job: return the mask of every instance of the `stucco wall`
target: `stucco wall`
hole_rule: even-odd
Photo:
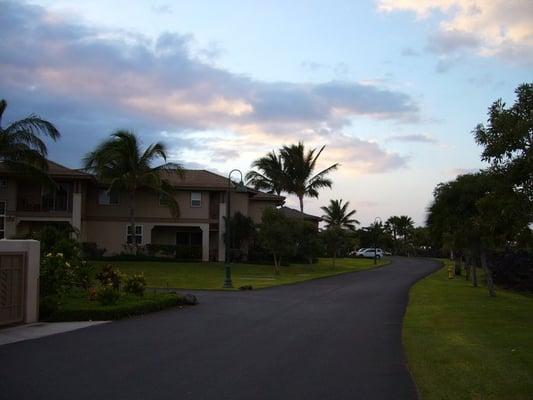
[[[262,215],[263,211],[267,208],[270,207],[275,208],[276,206],[276,202],[262,201],[250,201],[249,208],[249,215],[252,219],[257,224],[261,223]]]
[[[102,205],[98,204],[98,188],[95,186],[90,186],[87,191],[86,209],[85,214],[86,218],[97,217],[114,217],[125,218],[129,217],[129,199],[127,193],[119,193],[119,205]],[[135,201],[135,213],[136,217],[147,218],[166,218],[176,220],[172,216],[168,207],[159,204],[159,196],[153,192],[145,190],[138,190]],[[180,219],[207,219],[209,215],[209,192],[205,191],[202,192],[202,202],[201,207],[191,207],[191,200],[190,202],[191,191],[179,191],[176,196],[180,209]]]

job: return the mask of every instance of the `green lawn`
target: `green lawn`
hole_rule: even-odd
[[[497,290],[497,297],[491,299],[484,287],[474,288],[461,277],[451,280],[447,279],[447,269],[443,268],[415,285],[411,290],[409,304],[404,321],[403,340],[410,368],[420,392],[422,400],[440,400],[477,399],[482,400],[499,399],[504,400],[533,399],[533,297],[502,290]],[[482,282],[483,276],[478,280]]]
[[[183,263],[161,262],[102,262],[95,262],[97,268],[108,263],[117,266],[121,272],[129,274],[143,272],[146,278],[149,287],[161,287],[195,289],[221,289],[224,281],[224,270],[223,263]],[[261,288],[297,282],[342,273],[367,269],[373,267],[373,259],[337,258],[336,267],[332,268],[330,259],[324,258],[314,265],[302,264],[294,264],[281,268],[281,274],[276,276],[271,265],[232,264],[232,271],[233,283],[235,288],[246,285],[251,285],[255,288]],[[382,265],[388,261],[378,259],[378,265]]]

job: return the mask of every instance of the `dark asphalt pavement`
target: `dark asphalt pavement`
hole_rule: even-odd
[[[437,263],[425,260],[396,258],[391,265],[377,269],[262,290],[241,292],[202,292],[198,294],[201,305],[177,310],[170,310],[39,339],[0,346],[0,399],[25,400],[51,399],[55,400],[144,399],[391,399],[399,400],[416,398],[416,391],[406,366],[401,340],[401,325],[408,297],[408,289],[413,283],[439,267]]]

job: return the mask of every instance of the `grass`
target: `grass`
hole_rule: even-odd
[[[337,259],[335,268],[332,268],[331,259],[323,258],[317,263],[312,265],[304,264],[295,264],[285,267],[281,267],[281,275],[275,275],[272,266],[266,265],[238,264],[232,264],[232,272],[233,284],[235,288],[246,285],[250,285],[254,288],[261,288],[304,281],[322,277],[373,268],[373,259],[345,258]],[[143,272],[149,287],[161,287],[195,289],[221,289],[224,279],[224,268],[223,263],[186,263],[130,261],[110,262],[119,268],[121,272],[130,274]],[[95,262],[97,268],[109,262]],[[388,261],[378,259],[378,265],[382,265]]]
[[[443,399],[516,400],[533,398],[533,297],[498,289],[496,298],[490,298],[485,287],[474,288],[462,276],[449,281],[445,267],[416,284],[411,290],[409,304],[404,321],[403,338],[409,366],[423,400]],[[478,281],[483,282],[483,276],[479,273]]]
[[[96,320],[113,320],[165,309],[183,304],[183,299],[180,295],[165,293],[146,293],[142,298],[129,294],[122,294],[118,302],[112,305],[102,305],[97,301],[89,301],[87,293],[79,291],[81,293],[75,293],[64,300],[64,303],[46,320],[53,321],[73,321]]]

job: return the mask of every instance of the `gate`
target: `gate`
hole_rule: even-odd
[[[0,326],[24,321],[25,282],[25,259],[24,254],[8,254],[4,253],[0,255]]]

